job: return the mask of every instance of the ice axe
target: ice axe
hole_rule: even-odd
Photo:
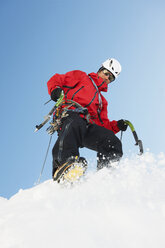
[[[126,120],[123,121],[130,127],[130,128],[132,132],[136,143],[134,144],[139,146],[140,154],[138,155],[142,155],[143,153],[143,145],[141,140],[139,140],[137,134],[133,125],[130,121]]]

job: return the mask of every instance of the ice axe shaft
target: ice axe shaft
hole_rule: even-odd
[[[136,144],[134,144],[139,146],[140,154],[141,156],[143,153],[143,146],[142,141],[138,139],[138,136],[133,125],[130,121],[126,120],[125,121],[125,122],[130,128],[133,134]]]

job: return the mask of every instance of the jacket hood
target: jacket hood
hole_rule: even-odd
[[[87,75],[89,76],[93,79],[97,86],[99,91],[102,91],[107,92],[108,88],[108,86],[105,81],[104,82],[102,78],[98,76],[98,73],[93,73],[93,72]]]

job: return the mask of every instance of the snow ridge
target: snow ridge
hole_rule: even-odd
[[[5,248],[17,248],[56,247],[60,248],[67,247],[83,247],[106,248],[110,247],[117,248],[140,248],[146,247],[155,248],[165,248],[165,242],[164,232],[165,228],[165,154],[161,152],[158,156],[148,152],[141,156],[136,156],[132,158],[122,160],[117,168],[113,170],[103,169],[98,172],[88,172],[87,176],[79,183],[71,187],[63,187],[55,183],[51,180],[46,181],[30,189],[20,191],[8,200],[4,198],[0,197],[0,247]]]

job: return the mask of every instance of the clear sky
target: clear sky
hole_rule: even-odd
[[[161,0],[141,0],[137,1],[129,0],[107,1],[89,0],[80,1],[76,0],[28,0],[0,0],[0,30],[1,34],[0,45],[0,69],[1,81],[0,85],[1,93],[0,102],[1,126],[0,189],[0,196],[9,197],[22,188],[32,187],[37,180],[39,176],[50,137],[45,133],[46,127],[34,134],[35,125],[40,123],[53,105],[52,102],[44,106],[49,97],[46,84],[50,77],[57,73],[64,73],[71,70],[79,69],[88,73],[97,71],[101,63],[111,56],[118,59],[122,66],[122,72],[117,81],[109,86],[109,92],[103,95],[108,99],[109,118],[117,120],[122,118],[130,120],[134,125],[139,137],[143,142],[145,151],[149,148],[152,153],[165,152],[165,133],[164,129],[165,121],[164,109],[165,105],[164,59],[165,55],[165,2]],[[125,156],[139,151],[134,145],[134,140],[129,129],[123,136],[123,148]],[[43,174],[42,181],[51,178],[51,150]],[[95,157],[95,153],[82,148],[82,155],[88,158]],[[56,139],[54,134],[51,149]]]

